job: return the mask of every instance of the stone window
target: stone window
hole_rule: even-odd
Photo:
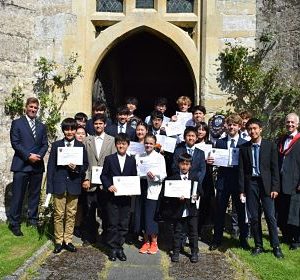
[[[96,0],[96,11],[99,12],[123,12],[123,0]]]
[[[154,0],[136,0],[136,8],[154,8]]]
[[[194,9],[194,0],[167,0],[167,12],[170,13],[193,13]]]

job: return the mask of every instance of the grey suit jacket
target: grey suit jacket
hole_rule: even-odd
[[[89,136],[85,139],[84,144],[87,150],[89,166],[85,177],[86,180],[91,180],[92,176],[92,166],[103,166],[104,161],[105,157],[116,152],[116,150],[114,140],[115,142],[114,137],[111,136],[105,133],[100,153],[98,156],[97,153],[95,143],[95,136]]]

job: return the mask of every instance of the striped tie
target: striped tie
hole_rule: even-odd
[[[35,120],[32,119],[30,120],[31,124],[31,128],[34,138],[36,138],[36,129]]]

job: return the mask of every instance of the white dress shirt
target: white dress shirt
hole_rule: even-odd
[[[64,141],[65,147],[74,147],[74,145],[75,139],[74,139],[71,141],[69,141],[65,139]]]
[[[227,147],[229,150],[231,143],[231,139],[234,139],[234,144],[236,148],[239,137],[239,134],[235,135],[234,137],[230,137],[228,134]]]
[[[126,158],[126,154],[122,156],[123,155],[117,154],[118,159],[121,171],[122,173],[124,168]]]
[[[97,157],[99,158],[100,153],[102,146],[105,134],[103,131],[102,134],[98,136],[94,136],[95,142],[96,151],[97,153]]]
[[[188,207],[185,207],[182,215],[183,219],[184,217],[188,217],[189,216],[189,212],[187,208]],[[188,175],[190,174],[186,173],[188,174],[184,174],[180,173],[181,179],[182,180],[188,180]]]
[[[285,141],[284,146],[284,150],[288,149],[289,146],[291,141],[292,141],[292,138],[295,137],[298,132],[299,131],[295,131],[295,132],[289,135],[289,136],[293,136],[291,137],[287,137],[287,139]]]

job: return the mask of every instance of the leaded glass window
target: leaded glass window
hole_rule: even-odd
[[[154,0],[136,0],[136,8],[154,8]]]
[[[123,12],[123,0],[96,0],[96,11],[99,12]]]
[[[193,13],[194,7],[194,0],[167,0],[167,12],[170,13]]]

